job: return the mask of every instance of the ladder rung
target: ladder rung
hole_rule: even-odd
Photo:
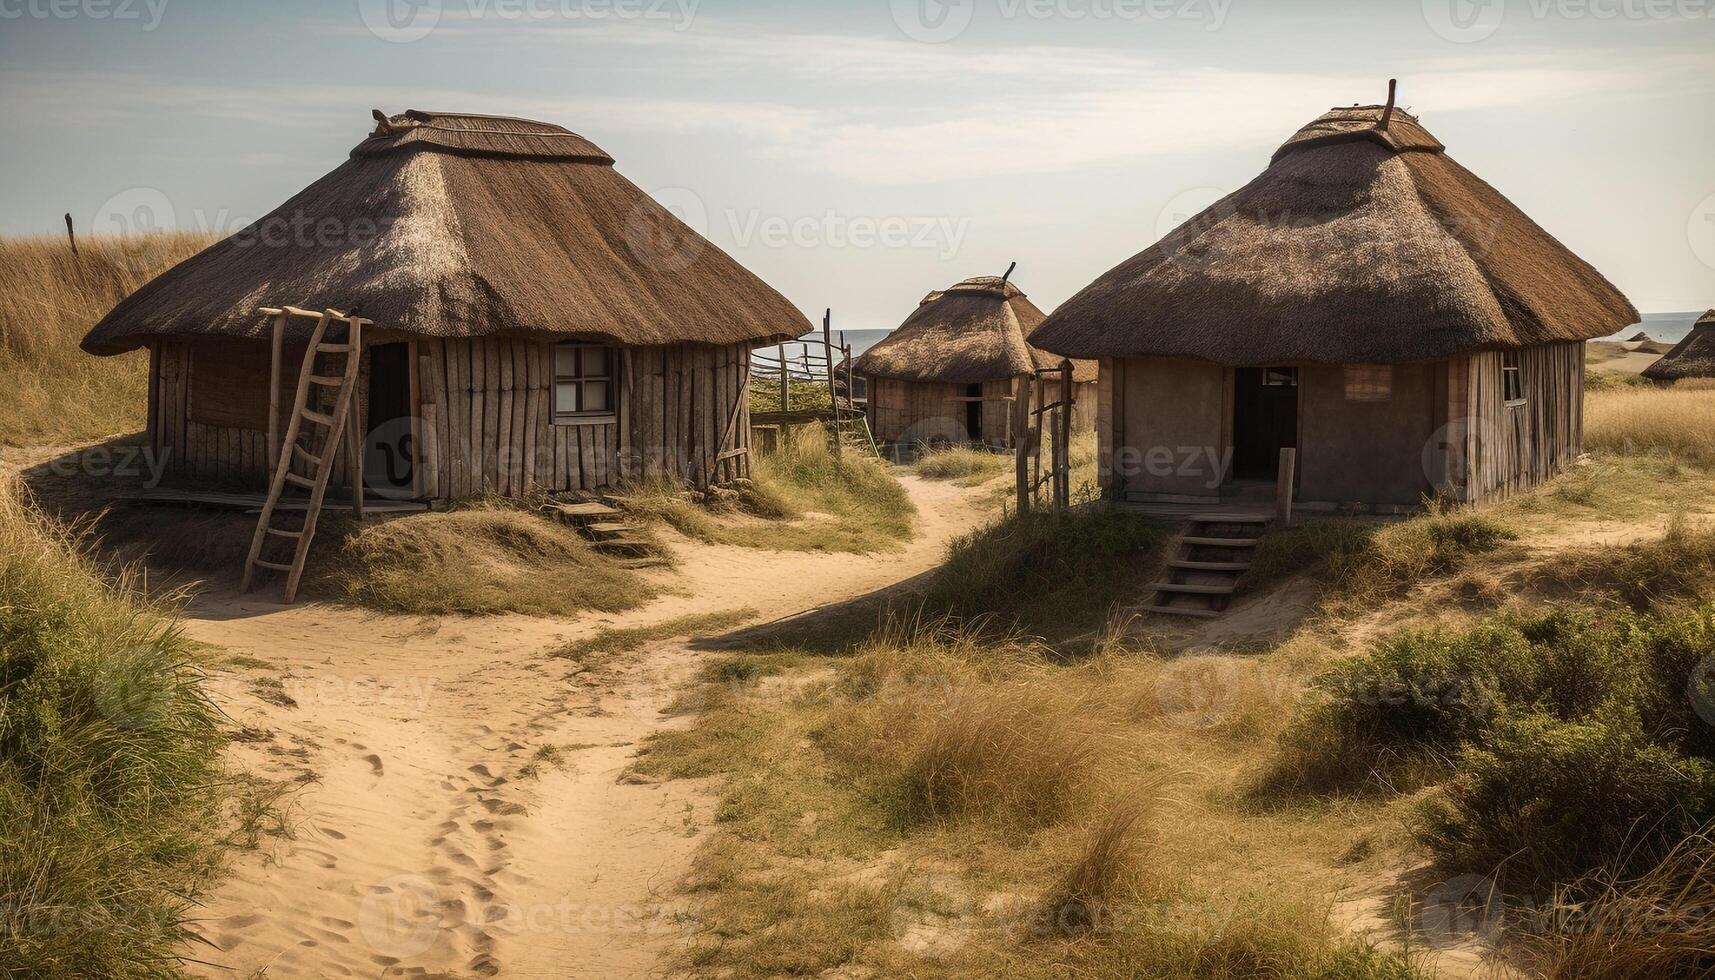
[[[333,423],[332,417],[306,408],[301,412],[304,418],[327,427],[331,427]]]
[[[1176,593],[1192,595],[1223,596],[1235,595],[1237,587],[1229,585],[1206,585],[1171,583],[1155,583],[1148,588],[1163,593]]]
[[[277,571],[290,573],[294,566],[269,561],[261,559],[255,559],[253,563],[257,566]]]
[[[323,353],[349,353],[352,347],[348,344],[332,344],[324,343],[317,346],[317,351]]]
[[[313,375],[309,377],[310,383],[330,387],[338,387],[344,384],[344,379],[341,377],[317,376]]]
[[[314,481],[294,473],[288,472],[285,476],[286,481],[306,489],[314,489],[316,485]]]
[[[294,444],[293,448],[298,456],[312,465],[319,468],[323,460],[305,450],[300,446]]]
[[[301,531],[295,531],[279,529],[270,527],[266,529],[268,534],[278,537],[290,539],[297,539],[302,537]]]

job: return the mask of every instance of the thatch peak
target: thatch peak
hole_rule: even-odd
[[[804,335],[811,325],[796,307],[623,176],[596,145],[559,126],[507,117],[413,111],[397,116],[378,115],[376,130],[346,161],[249,227],[158,276],[116,307],[82,341],[90,353],[122,353],[157,337],[209,335],[261,338],[269,331],[257,308],[287,305],[358,313],[382,329],[433,337],[536,336],[627,345],[758,343]]]
[[[353,157],[377,155],[402,150],[430,150],[490,157],[573,161],[612,166],[614,159],[594,143],[558,125],[514,117],[465,113],[433,112],[413,109],[391,117],[378,110],[371,111],[377,125],[367,138],[350,152]]]
[[[1258,177],[1108,272],[1058,308],[1030,338],[1036,347],[1073,357],[1145,355],[1202,359],[1235,366],[1298,362],[1390,363],[1607,336],[1640,319],[1635,309],[1615,287],[1485,182],[1458,164],[1412,114],[1394,108],[1384,130],[1385,105],[1330,110],[1290,138]]]
[[[1008,277],[974,277],[928,294],[904,324],[853,362],[855,374],[917,382],[972,384],[1015,377],[1057,364],[1060,359],[1033,348],[1026,339],[1045,316]],[[1074,362],[1074,373],[1078,381],[1094,381],[1097,365],[1091,361]]]
[[[1697,320],[1688,335],[1658,360],[1641,372],[1647,378],[1660,381],[1675,381],[1687,378],[1715,378],[1715,308]]]

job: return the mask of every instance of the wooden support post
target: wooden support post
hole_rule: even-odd
[[[791,426],[785,419],[785,415],[791,411],[790,369],[787,360],[786,346],[782,343],[777,348],[779,360],[780,380],[780,409],[782,416],[777,438],[776,451],[780,451],[790,444]]]
[[[350,460],[349,466],[353,497],[352,508],[355,517],[361,521],[364,517],[364,497],[363,446],[367,439],[364,420],[357,407],[357,384],[348,384],[342,393],[347,401],[345,409],[347,443]],[[349,320],[349,338],[350,350],[347,355],[358,368],[353,373],[354,380],[361,377],[361,359],[362,355],[361,320],[353,315]]]
[[[75,257],[79,254],[76,240],[73,220],[72,215],[68,212],[64,217],[71,253]]]
[[[1019,515],[1029,514],[1032,508],[1029,474],[1029,458],[1031,449],[1030,426],[1030,392],[1032,376],[1027,374],[1016,378],[1014,384],[1014,403],[1009,414],[1009,426],[1014,445],[1016,461],[1016,483]]]
[[[1055,456],[1057,483],[1057,508],[1063,511],[1069,508],[1070,496],[1070,455],[1069,448],[1073,399],[1073,369],[1070,359],[1063,359],[1060,369],[1061,376],[1060,405],[1056,418],[1057,422]]]
[[[1296,448],[1282,448],[1280,453],[1276,500],[1276,522],[1278,527],[1284,528],[1290,526],[1292,519],[1292,513],[1296,463]]]
[[[822,330],[830,405],[834,422],[830,435],[836,456],[841,454],[841,439],[839,429],[835,384],[836,368],[834,363],[831,324],[831,307],[825,313]]]
[[[284,331],[289,314],[282,311],[272,316],[270,380],[268,404],[269,408],[267,435],[267,461],[270,467],[275,466],[280,458],[279,407],[282,369]],[[273,474],[270,468],[269,477],[271,483]]]

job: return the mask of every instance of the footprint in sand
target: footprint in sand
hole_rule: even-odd
[[[321,833],[335,840],[345,840],[347,836],[345,833],[331,828],[321,828]]]
[[[377,755],[372,753],[364,757],[364,761],[369,764],[374,774],[379,775],[383,774],[383,764],[381,758]]]

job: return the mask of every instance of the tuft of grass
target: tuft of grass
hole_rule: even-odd
[[[62,237],[0,238],[0,378],[0,445],[62,444],[92,440],[143,428],[148,387],[147,352],[134,352],[112,358],[96,358],[77,347],[88,330],[120,301],[161,272],[211,243],[209,237],[188,232],[126,237],[82,236],[76,257]]]
[[[773,550],[863,553],[896,549],[911,536],[915,508],[906,492],[881,461],[850,452],[834,453],[822,428],[801,425],[776,453],[759,457],[754,464],[754,480],[733,490],[719,489],[698,503],[676,486],[634,486],[624,504],[629,512],[669,524],[681,533],[706,543]]]
[[[413,614],[489,614],[566,615],[589,609],[614,613],[642,606],[656,594],[645,579],[598,552],[575,531],[530,511],[499,503],[482,503],[453,511],[418,514],[360,525],[340,520],[323,546],[337,549],[315,575],[322,588],[364,607]]]
[[[1715,390],[1677,385],[1670,387],[1636,387],[1610,391],[1592,390],[1585,397],[1585,446],[1589,451],[1622,454],[1654,453],[1672,455],[1706,465],[1715,464]]]
[[[10,976],[176,976],[188,900],[217,864],[225,797],[216,713],[201,689],[202,671],[181,634],[151,611],[129,573],[107,582],[76,534],[46,519],[8,485],[0,487],[0,842],[0,973]]]
[[[1021,629],[1052,637],[1088,631],[1100,626],[1115,605],[1134,598],[1147,570],[1161,559],[1168,532],[1156,525],[1133,516],[1100,509],[1085,509],[1059,515],[1035,512],[1004,518],[950,543],[946,560],[925,586],[923,601],[927,610],[968,620],[983,620],[1005,631]]]
[[[1015,464],[1013,455],[977,447],[959,446],[926,449],[911,466],[913,472],[926,479],[952,481],[961,486],[976,486],[1013,471]]]
[[[640,627],[600,630],[592,636],[574,641],[554,651],[551,655],[558,658],[581,659],[593,654],[611,654],[629,652],[653,642],[684,636],[708,635],[735,627],[758,616],[757,610],[747,607],[741,609],[683,616]]]
[[[1334,615],[1362,612],[1404,594],[1417,584],[1459,571],[1475,556],[1490,552],[1518,535],[1491,513],[1465,508],[1451,509],[1433,505],[1427,513],[1399,522],[1385,524],[1353,520],[1310,521],[1264,536],[1243,583],[1246,588],[1258,588],[1306,570],[1324,585],[1323,609]]]
[[[1612,596],[1640,612],[1669,601],[1708,595],[1715,580],[1715,528],[1694,526],[1682,516],[1676,516],[1660,538],[1623,545],[1563,550],[1532,570],[1531,577],[1536,585],[1553,585],[1595,598]]]
[[[1153,801],[1140,790],[1116,799],[1089,829],[1078,851],[1049,891],[1040,908],[1041,925],[1047,932],[1065,936],[1083,935],[1109,928],[1119,909],[1132,897],[1143,857],[1144,837],[1153,814]]]

